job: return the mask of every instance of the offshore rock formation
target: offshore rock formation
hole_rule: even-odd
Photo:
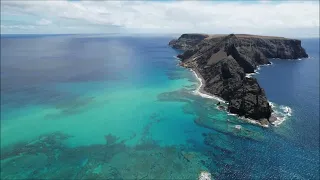
[[[301,46],[301,41],[299,40],[276,37],[245,35],[244,34],[236,35],[232,34],[228,35],[214,35],[192,34],[183,34],[179,39],[170,41],[169,45],[174,48],[184,50],[183,54],[177,55],[181,60],[181,65],[185,67],[193,69],[203,80],[204,84],[201,90],[220,97],[228,102],[228,111],[245,117],[257,120],[264,124],[270,118],[272,111],[263,88],[262,89],[255,78],[249,78],[244,75],[247,73],[253,73],[258,65],[270,64],[268,58],[295,59],[309,57]]]

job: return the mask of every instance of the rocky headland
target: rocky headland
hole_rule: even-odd
[[[264,89],[259,84],[256,78],[246,76],[247,73],[254,73],[257,67],[260,65],[270,64],[268,58],[292,59],[307,58],[308,56],[301,44],[300,40],[279,37],[263,36],[241,34],[219,35],[193,34],[183,34],[178,39],[169,41],[169,45],[174,48],[182,50],[185,52],[177,56],[181,61],[181,65],[185,67],[190,68],[202,79],[202,85],[200,90],[204,93],[220,97],[227,102],[227,106],[226,110],[243,117],[252,119],[263,125],[267,125],[276,119],[271,117],[272,109],[267,98]]]

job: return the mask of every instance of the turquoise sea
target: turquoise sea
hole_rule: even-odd
[[[200,84],[192,72],[177,65],[179,61],[174,57],[181,52],[170,48],[167,44],[173,37],[144,37],[89,35],[1,35],[1,179],[196,179],[201,171],[209,171],[215,179],[319,179],[319,39],[304,39],[303,44],[311,58],[299,60],[272,60],[272,66],[262,67],[255,76],[265,89],[268,97],[278,111],[290,106],[292,113],[284,115],[286,119],[280,126],[265,128],[245,122],[216,108],[217,100],[201,97],[194,92]],[[235,129],[235,125],[242,125],[242,130]]]

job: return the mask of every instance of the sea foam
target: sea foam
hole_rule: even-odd
[[[279,106],[274,103],[270,102],[269,103],[273,110],[272,117],[274,117],[276,120],[271,123],[272,125],[277,126],[281,125],[282,123],[290,117],[292,116],[292,110],[289,106],[281,105]]]
[[[261,74],[259,72],[260,69],[261,71],[261,67],[264,66],[270,66],[274,64],[271,62],[270,63],[272,64],[268,64],[258,65],[257,67],[254,71],[254,73],[247,73],[245,76],[245,77],[250,78],[257,74]]]
[[[271,124],[275,126],[279,126],[281,124],[292,115],[292,109],[288,106],[281,105],[279,106],[272,102],[268,102],[273,110],[272,116],[277,119],[271,123]],[[229,103],[223,100],[223,99],[208,93],[204,92],[202,92],[201,88],[203,88],[203,79],[194,70],[190,69],[190,70],[198,80],[199,82],[199,86],[193,91],[193,94],[198,95],[204,98],[218,100],[216,101],[222,102],[227,104]],[[237,114],[232,114],[234,113],[227,112],[228,115],[236,116],[240,119],[250,123],[259,125],[265,127],[269,127],[269,125],[265,124],[261,124],[259,121],[252,119],[238,116]],[[271,64],[262,65],[258,66],[254,73],[250,73],[246,74],[246,77],[251,77],[254,75],[259,73],[258,70],[260,70],[260,66],[268,66],[273,65],[272,61]],[[175,56],[176,59],[180,59],[178,58]]]
[[[236,116],[237,118],[249,123],[258,125],[264,127],[269,127],[269,125],[267,124],[262,124],[258,121],[250,118],[243,117],[233,113],[227,112],[228,115],[232,116]]]
[[[213,95],[203,92],[201,92],[201,89],[203,85],[203,79],[199,77],[199,76],[194,70],[190,69],[198,80],[200,84],[197,88],[197,89],[192,92],[196,95],[202,96],[201,97],[210,99],[214,99],[220,102],[226,103],[223,99]]]
[[[173,56],[174,58],[179,60],[181,59],[176,56]]]

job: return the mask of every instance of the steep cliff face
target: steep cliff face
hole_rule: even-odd
[[[198,52],[199,53],[208,50],[214,46],[217,46],[217,43],[231,44],[232,42],[236,47],[247,48],[245,49],[254,48],[258,50],[267,58],[293,59],[303,58],[307,58],[308,56],[305,50],[301,45],[301,41],[296,39],[291,39],[279,37],[260,36],[239,34],[238,36],[233,34],[229,35],[220,35],[216,36],[200,34],[183,34],[179,39],[170,41],[169,45],[174,48],[185,50],[187,56],[183,58],[188,58]],[[220,41],[224,39],[229,41]]]
[[[308,56],[304,48],[302,48],[300,40],[290,39],[265,39],[253,38],[249,41],[251,41],[253,45],[257,47],[267,58],[271,58],[290,59],[307,58]]]
[[[170,46],[177,49],[186,50],[191,48],[200,42],[204,39],[208,37],[208,35],[200,34],[183,34],[176,40],[171,40],[169,43]]]
[[[299,40],[295,40],[273,37],[261,37],[249,35],[237,35],[232,34],[225,36],[208,36],[199,41],[201,38],[192,37],[188,40],[189,36],[184,35],[177,40],[172,41],[168,44],[174,48],[183,47],[184,53],[178,56],[182,60],[182,65],[193,69],[201,75],[204,80],[204,85],[203,90],[211,94],[221,97],[228,102],[228,110],[232,113],[257,120],[269,119],[271,115],[272,110],[267,99],[264,91],[255,78],[247,78],[244,74],[254,72],[258,65],[269,64],[268,58],[279,58],[292,59],[308,57]]]

